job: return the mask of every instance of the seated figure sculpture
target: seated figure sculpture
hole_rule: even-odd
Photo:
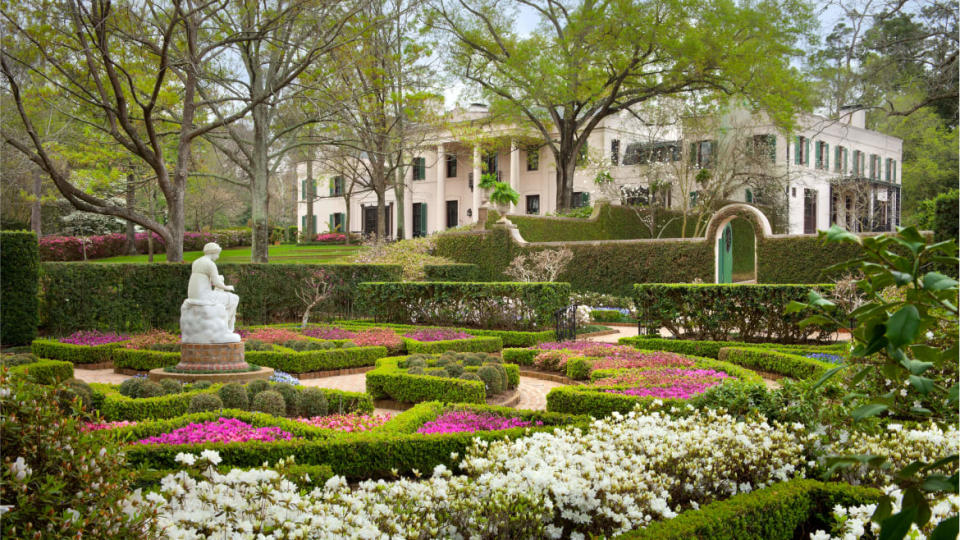
[[[216,243],[207,243],[203,249],[205,255],[193,262],[188,288],[188,296],[181,306],[181,330],[183,343],[233,343],[242,341],[240,335],[233,332],[239,297],[231,292],[235,287],[224,284],[223,276],[219,275],[215,262],[219,256],[221,249]]]

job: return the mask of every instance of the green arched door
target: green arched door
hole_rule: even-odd
[[[733,230],[732,226],[729,222],[724,228],[717,245],[718,258],[717,259],[717,283],[731,283],[733,271]]]

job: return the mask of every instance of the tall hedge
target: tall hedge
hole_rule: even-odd
[[[761,237],[757,242],[757,283],[823,283],[839,277],[839,272],[826,270],[831,266],[854,258],[862,254],[859,245],[851,243],[826,242],[818,236],[804,236]]]
[[[578,241],[651,238],[650,231],[645,222],[648,211],[643,208],[602,204],[593,211],[595,215],[590,218],[579,218],[544,216],[509,216],[510,221],[517,226],[524,240],[531,242]],[[662,228],[661,238],[681,238],[682,223],[681,216],[677,211],[660,210],[656,217],[658,230]],[[692,235],[696,222],[696,217],[688,219],[687,227],[688,233]],[[489,229],[499,216],[493,211],[487,222]]]
[[[41,322],[51,333],[64,334],[80,329],[136,331],[152,328],[174,329],[179,326],[180,307],[186,295],[191,267],[187,264],[149,264],[43,263],[41,267]],[[326,310],[347,314],[353,313],[355,286],[362,281],[400,279],[401,268],[395,265],[223,264],[218,267],[227,284],[234,285],[239,296],[238,322],[248,325],[290,320],[300,317],[303,307],[295,292],[314,271],[322,269],[334,276],[339,284],[335,292],[324,305],[314,309],[314,313]]]
[[[39,259],[37,238],[35,233],[26,231],[1,231],[0,236],[0,343],[7,345],[17,345],[28,344],[37,336],[38,320],[38,283]]]
[[[943,197],[937,199],[935,204],[934,227],[934,237],[936,241],[944,241],[952,238],[956,241],[958,237],[958,227],[960,227],[960,201],[956,198],[949,198]]]
[[[483,283],[453,282],[372,282],[360,284],[356,292],[365,308],[377,321],[441,325],[462,325],[483,328],[518,329],[549,328],[554,322],[554,312],[568,306],[570,294],[570,284],[553,282],[543,283],[490,282]]]

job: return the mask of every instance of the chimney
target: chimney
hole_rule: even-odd
[[[861,105],[848,105],[840,107],[839,120],[843,123],[850,125],[854,127],[865,128],[865,108]]]

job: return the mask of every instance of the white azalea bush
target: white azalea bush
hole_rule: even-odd
[[[810,540],[853,540],[861,538],[875,538],[880,536],[880,525],[871,521],[871,517],[877,508],[875,504],[848,507],[837,505],[833,510],[832,515],[836,523],[832,534],[822,530],[810,534]],[[930,505],[931,517],[927,524],[921,529],[917,528],[916,524],[912,524],[904,537],[913,540],[925,540],[940,522],[951,517],[956,516],[960,513],[960,494],[953,494],[938,500]],[[903,493],[895,486],[888,486],[882,489],[892,498],[892,514],[901,512]]]
[[[284,462],[276,469],[234,470],[222,476],[209,466],[199,482],[183,471],[165,478],[158,493],[136,494],[127,501],[129,512],[146,505],[159,511],[158,524],[168,538],[288,538],[292,537],[395,538],[582,538],[587,534],[612,534],[642,526],[653,520],[671,518],[683,509],[800,476],[810,463],[804,450],[814,439],[799,425],[769,424],[762,420],[743,422],[711,410],[676,419],[659,413],[618,415],[594,422],[588,431],[570,428],[549,433],[538,432],[514,441],[475,442],[459,465],[467,474],[455,476],[441,464],[429,478],[363,482],[352,488],[340,477],[331,478],[325,486],[304,494],[283,477]],[[185,453],[177,460],[188,465],[217,465],[220,455],[209,451],[198,457]]]

